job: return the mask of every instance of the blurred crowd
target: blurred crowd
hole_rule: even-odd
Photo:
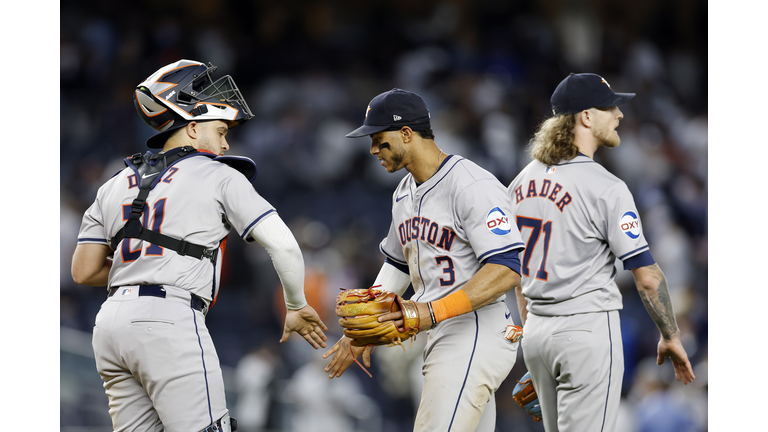
[[[621,147],[598,151],[595,159],[627,183],[636,200],[653,255],[667,277],[677,318],[697,379],[688,387],[676,382],[669,362],[656,366],[658,331],[639,300],[630,272],[620,270],[617,281],[625,297],[621,321],[625,355],[623,399],[618,431],[707,431],[708,270],[707,233],[707,2],[694,0],[629,2],[548,0],[530,1],[461,0],[439,1],[212,1],[202,0],[147,2],[68,0],[61,3],[60,38],[61,186],[61,327],[89,334],[106,290],[74,284],[68,271],[82,215],[101,184],[123,167],[123,157],[147,150],[143,142],[155,132],[137,116],[132,100],[134,86],[162,66],[183,58],[214,63],[218,75],[231,74],[256,117],[228,135],[232,154],[248,156],[259,166],[254,186],[277,209],[301,244],[307,271],[306,296],[329,327],[328,348],[341,336],[333,309],[338,289],[368,287],[384,262],[377,246],[389,228],[391,193],[405,172],[387,173],[369,153],[369,140],[343,137],[361,123],[369,100],[394,86],[416,92],[427,101],[438,146],[447,153],[460,154],[488,169],[507,185],[530,159],[524,151],[536,125],[550,114],[549,97],[558,83],[572,71],[602,74],[616,92],[637,92],[637,97],[622,108]],[[420,393],[421,337],[410,348],[379,348],[372,357],[371,379],[354,364],[341,378],[329,380],[323,370],[328,361],[296,335],[279,345],[284,311],[279,280],[265,251],[232,235],[225,254],[221,295],[206,319],[223,366],[233,370],[230,408],[242,431],[401,431],[410,429]],[[85,381],[62,376],[61,427],[110,425],[105,397],[101,411],[85,408],[77,390]],[[511,390],[526,368],[520,352],[515,368],[497,394],[497,431],[543,431],[511,398]]]

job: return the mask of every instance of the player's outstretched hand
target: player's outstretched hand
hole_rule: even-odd
[[[351,346],[351,339],[343,335],[336,344],[323,355],[323,359],[327,359],[331,354],[335,354],[331,361],[325,369],[325,372],[330,372],[329,378],[340,377],[349,366],[362,354],[363,363],[367,367],[371,367],[370,356],[373,346],[357,347]]]
[[[676,380],[681,381],[686,385],[694,380],[695,378],[691,364],[679,338],[675,338],[670,340],[666,340],[662,337],[658,345],[657,365],[661,365],[665,362],[665,357],[669,357],[672,361],[674,368]]]
[[[280,343],[286,342],[291,332],[295,331],[316,349],[323,347],[325,349],[327,338],[323,331],[327,331],[327,327],[322,321],[317,313],[309,304],[298,310],[287,310],[283,334]]]

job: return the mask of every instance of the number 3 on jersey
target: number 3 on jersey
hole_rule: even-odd
[[[455,275],[454,264],[452,260],[449,256],[439,256],[435,258],[435,260],[438,266],[442,267],[443,273],[447,276],[444,276],[438,279],[440,286],[452,286],[455,282]],[[445,267],[442,266],[445,265]]]
[[[544,234],[543,254],[535,278],[547,282],[548,276],[546,269],[546,263],[548,255],[549,244],[552,231],[552,221],[548,221],[544,222],[540,219],[530,218],[521,216],[517,216],[517,225],[522,234],[525,228],[531,228],[530,235],[527,240],[523,256],[522,269],[523,276],[530,277],[530,273],[529,264],[532,253],[538,243],[539,237],[543,231]]]
[[[133,262],[141,256],[142,249],[131,250],[131,241],[141,241],[141,240],[126,238],[121,243],[121,251],[123,262]],[[153,222],[151,230],[157,232],[161,232],[161,227],[164,217],[166,197],[157,201],[153,207]],[[161,256],[163,253],[163,247],[150,243],[146,248],[146,256]],[[123,205],[123,220],[127,221],[130,215],[131,205]],[[142,220],[142,224],[144,228],[148,228],[148,210],[145,205]]]

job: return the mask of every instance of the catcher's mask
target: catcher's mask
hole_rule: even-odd
[[[136,110],[144,121],[160,133],[147,140],[147,147],[152,148],[162,148],[170,132],[183,126],[192,121],[223,120],[232,128],[254,117],[234,81],[229,74],[214,81],[212,74],[218,68],[210,63],[206,65],[200,62],[189,60],[180,60],[158,70],[136,87],[133,99]]]

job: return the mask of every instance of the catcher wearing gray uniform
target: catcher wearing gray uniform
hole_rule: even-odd
[[[72,275],[76,283],[108,287],[108,296],[95,319],[93,346],[97,367],[109,400],[109,411],[115,431],[231,432],[237,428],[226,407],[223,378],[215,348],[205,324],[205,316],[220,292],[220,274],[227,237],[232,227],[247,243],[258,242],[268,251],[283,285],[287,311],[281,343],[295,330],[315,348],[325,347],[327,329],[303,295],[304,265],[297,242],[274,208],[256,192],[250,181],[256,176],[256,165],[248,158],[223,155],[230,148],[225,137],[229,130],[253,117],[233,80],[228,75],[214,81],[215,66],[185,59],[159,69],[136,88],[133,99],[140,117],[160,133],[147,140],[147,146],[157,151],[124,159],[127,167],[100,187],[94,202],[84,215],[72,264]]]
[[[424,385],[413,431],[493,431],[495,427],[495,392],[514,365],[518,343],[505,337],[508,326],[514,325],[505,302],[505,293],[520,283],[518,252],[524,247],[519,232],[510,217],[511,208],[504,186],[490,173],[463,157],[443,153],[435,143],[425,102],[417,94],[396,88],[376,96],[369,104],[363,126],[350,133],[346,137],[371,136],[371,154],[377,157],[387,171],[394,172],[404,168],[408,171],[392,195],[392,222],[387,237],[381,242],[380,249],[386,260],[373,286],[401,295],[411,283],[414,289],[413,301],[418,312],[418,331],[427,333],[423,369]],[[325,370],[333,377],[340,376],[361,352],[364,363],[370,367],[370,347],[351,346],[350,338],[344,336],[324,356],[335,355]],[[395,312],[379,318],[379,322],[394,319],[399,327],[403,327],[403,313]]]
[[[540,402],[546,432],[613,431],[616,425],[624,365],[619,318],[622,300],[615,278],[615,261],[617,257],[633,274],[638,292],[648,312],[660,331],[657,363],[662,364],[666,356],[671,358],[677,379],[686,384],[694,379],[692,368],[681,342],[664,274],[652,258],[632,195],[624,182],[593,161],[594,152],[601,146],[612,148],[619,145],[620,139],[616,130],[623,115],[618,106],[634,98],[634,94],[614,93],[607,81],[596,74],[571,74],[558,85],[550,100],[554,115],[540,125],[529,147],[533,160],[509,185],[514,217],[526,243],[521,265],[522,284],[516,291],[525,334],[522,343],[524,358]]]

